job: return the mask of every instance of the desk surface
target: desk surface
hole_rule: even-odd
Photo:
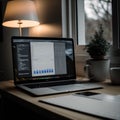
[[[37,97],[33,97],[15,88],[13,81],[14,80],[9,80],[11,81],[4,81],[0,82],[0,92],[8,97],[12,99],[16,99],[18,101],[22,104],[22,103],[28,107],[30,108],[28,109],[32,109],[38,112],[41,110],[39,109],[43,109],[56,114],[60,116],[62,116],[66,118],[71,119],[80,120],[78,119],[82,118],[82,120],[90,120],[88,119],[96,120],[100,120],[100,118],[95,117],[81,113],[76,112],[69,110],[67,110],[63,108],[61,108],[54,106],[39,102],[38,101],[43,99],[53,97],[53,95],[50,95],[52,96]],[[116,95],[120,94],[120,86],[115,86],[111,85],[109,81],[104,81],[106,82],[101,83],[104,87],[104,89],[90,90],[93,91],[102,93],[113,94],[111,95]],[[58,95],[54,95],[55,96],[60,96],[64,94],[60,94]],[[68,93],[66,94],[70,94],[72,93]]]

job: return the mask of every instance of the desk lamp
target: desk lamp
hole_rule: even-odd
[[[10,0],[12,1],[8,1],[7,4],[4,16],[3,23],[2,25],[7,27],[18,28],[19,28],[19,33],[21,37],[22,35],[22,28],[32,27],[38,25],[39,25],[39,20],[38,20],[35,6],[34,2],[31,0]]]

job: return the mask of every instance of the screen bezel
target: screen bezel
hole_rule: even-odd
[[[13,67],[14,80],[15,84],[27,83],[31,83],[36,81],[37,82],[46,82],[53,81],[51,82],[55,81],[59,81],[57,80],[63,81],[65,80],[76,79],[76,76],[75,63],[74,47],[74,42],[72,38],[55,38],[51,37],[53,38],[45,37],[32,37],[16,36],[12,36],[11,41],[12,51]],[[73,54],[73,63],[72,68],[73,72],[72,75],[67,75],[69,74],[64,75],[60,74],[62,75],[56,75],[58,76],[54,75],[47,76],[33,77],[37,79],[37,80],[33,79],[35,80],[30,80],[31,79],[33,78],[29,78],[29,80],[23,80],[23,81],[16,80],[19,78],[16,78],[16,71],[15,73],[16,69],[16,62],[14,56],[15,58],[13,47],[14,49],[13,45],[14,47],[14,40],[18,40],[18,41],[22,39],[27,40],[33,39],[34,40],[38,40],[42,41],[40,40],[52,41],[50,40],[55,41],[60,41],[58,40],[63,41],[65,42],[70,41],[72,42]],[[38,80],[39,78],[41,80]]]

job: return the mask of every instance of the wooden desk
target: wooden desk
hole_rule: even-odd
[[[2,96],[0,116],[1,116],[1,120],[6,118],[13,119],[23,119],[36,120],[42,118],[42,119],[57,120],[71,119],[80,120],[80,119],[85,120],[100,120],[100,118],[95,117],[81,113],[76,112],[68,110],[50,105],[39,102],[38,101],[49,97],[53,97],[53,95],[52,96],[37,97],[33,97],[15,88],[14,84],[12,80],[8,81],[0,82],[0,92]],[[94,91],[104,93],[111,94],[115,95],[120,94],[120,86],[112,86],[108,80],[107,82],[101,83],[104,87],[104,89],[91,90]],[[60,96],[64,94],[60,94],[58,95],[54,95],[55,96]],[[14,116],[17,115],[17,118]],[[69,92],[68,94],[70,94]]]

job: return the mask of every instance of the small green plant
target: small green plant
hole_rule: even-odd
[[[91,37],[91,41],[89,42],[90,43],[85,46],[85,50],[88,52],[91,57],[91,58],[98,59],[100,58],[101,59],[104,57],[109,50],[110,46],[110,43],[104,39],[103,34],[104,33],[102,24],[100,24],[99,27],[98,31],[95,31],[95,33],[93,37]]]

